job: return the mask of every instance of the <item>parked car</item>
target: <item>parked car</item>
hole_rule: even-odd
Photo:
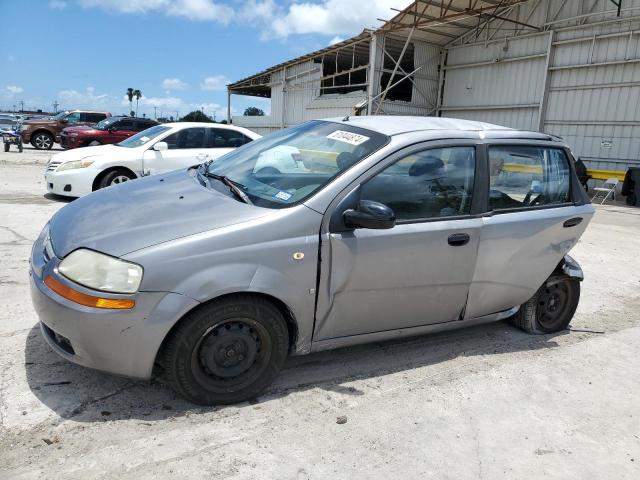
[[[93,125],[111,116],[110,112],[103,112],[79,110],[61,112],[53,116],[40,119],[25,120],[21,126],[22,143],[30,143],[37,149],[51,149],[55,141],[60,143],[60,135],[63,129],[70,126],[89,125]]]
[[[231,403],[254,398],[273,380],[288,356],[512,318],[515,324],[529,333],[552,333],[566,329],[577,307],[583,272],[568,254],[595,213],[572,168],[568,146],[555,137],[476,122],[430,117],[390,117],[376,116],[308,122],[249,143],[217,161],[102,190],[65,206],[54,216],[36,240],[31,259],[32,296],[45,339],[59,355],[77,364],[144,380],[155,374],[192,402],[205,405]],[[292,173],[261,172],[254,167],[262,155],[288,146],[298,151],[306,169]],[[501,170],[528,174],[530,178],[494,187],[500,169],[488,167],[496,158],[503,160]]]
[[[137,133],[153,126],[158,125],[157,121],[151,119],[120,116],[114,116],[105,119],[99,122],[94,126],[77,126],[64,128],[61,133],[60,140],[61,146],[66,149],[89,146],[95,146],[103,144],[112,144],[117,143]]]
[[[211,123],[181,122],[153,126],[115,145],[102,145],[70,150],[52,155],[44,175],[48,191],[54,194],[73,197],[80,197],[98,189],[121,183],[147,175],[183,168],[217,158],[261,136],[245,128]]]

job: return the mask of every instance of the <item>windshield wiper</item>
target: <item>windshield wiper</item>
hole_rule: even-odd
[[[213,178],[220,181],[229,187],[230,190],[240,199],[245,203],[252,205],[254,204],[241,188],[246,188],[246,186],[230,179],[226,176],[212,173],[205,169],[202,173],[205,177]]]

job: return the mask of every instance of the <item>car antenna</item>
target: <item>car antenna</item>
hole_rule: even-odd
[[[349,120],[350,115],[346,115],[342,120],[344,122],[350,121]]]

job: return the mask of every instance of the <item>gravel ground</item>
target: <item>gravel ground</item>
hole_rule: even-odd
[[[586,272],[581,302],[570,330],[556,335],[529,336],[503,323],[392,342],[339,350],[290,359],[275,385],[256,402],[221,408],[193,407],[159,384],[113,377],[76,366],[57,357],[42,340],[28,294],[28,257],[31,244],[46,221],[64,202],[44,195],[43,166],[52,152],[38,152],[27,147],[24,153],[0,153],[0,478],[130,479],[261,478],[295,479],[360,478],[514,479],[521,478],[640,479],[640,210],[617,205],[601,207],[573,253]]]

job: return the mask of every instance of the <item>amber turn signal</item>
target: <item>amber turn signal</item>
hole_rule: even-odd
[[[59,295],[73,302],[81,305],[95,308],[112,309],[132,309],[135,305],[135,301],[130,299],[120,299],[102,298],[89,295],[79,292],[59,282],[51,276],[47,276],[44,282],[50,289]]]

